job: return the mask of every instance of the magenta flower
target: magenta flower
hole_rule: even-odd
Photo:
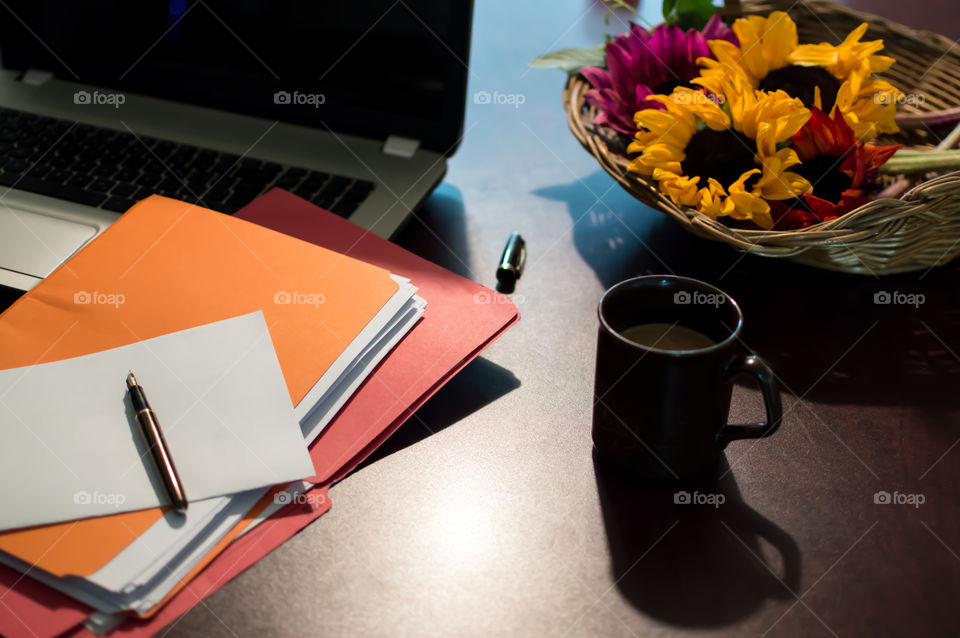
[[[594,123],[609,126],[628,135],[635,134],[634,113],[645,108],[665,109],[664,105],[654,100],[646,100],[650,95],[671,93],[674,87],[686,84],[701,73],[695,61],[701,57],[712,57],[707,42],[714,39],[723,39],[739,46],[735,33],[724,26],[719,16],[714,14],[701,32],[691,29],[685,33],[677,26],[660,25],[651,32],[633,23],[628,32],[618,35],[605,46],[607,69],[585,68],[580,71],[593,87],[583,97],[600,111]]]

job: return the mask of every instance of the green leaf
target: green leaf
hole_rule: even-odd
[[[677,0],[663,0],[662,5],[662,10],[664,18],[666,22],[671,23],[671,17],[675,10],[677,2]]]
[[[665,22],[679,27],[686,30],[691,28],[701,30],[716,10],[710,0],[664,0],[663,6]]]
[[[605,25],[609,25],[611,16],[615,8],[625,9],[633,14],[637,21],[644,24],[649,28],[652,28],[648,21],[642,16],[636,8],[624,0],[603,0],[607,7],[607,8],[604,18]]]
[[[942,151],[931,150],[917,151],[910,149],[901,149],[880,168],[881,172],[888,174],[906,174],[923,173],[933,171],[950,171],[960,169],[960,150],[953,149]]]
[[[619,7],[625,9],[638,16],[640,15],[636,8],[627,3],[625,0],[603,0],[607,3],[613,7]]]
[[[571,48],[554,51],[539,57],[529,63],[529,67],[542,68],[556,68],[571,74],[579,72],[584,67],[605,67],[606,62],[603,46],[595,48]]]

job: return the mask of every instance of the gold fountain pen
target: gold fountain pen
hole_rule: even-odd
[[[186,510],[188,505],[187,499],[180,479],[159,425],[156,415],[149,404],[142,386],[138,382],[132,371],[128,374],[127,382],[137,420],[140,426],[154,461],[159,471],[161,479],[170,498],[173,507],[182,512]]]

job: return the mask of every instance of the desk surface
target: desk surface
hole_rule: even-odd
[[[523,105],[469,104],[464,139],[444,182],[402,235],[401,244],[462,274],[492,286],[496,261],[510,231],[519,230],[528,241],[529,262],[516,296],[523,320],[430,401],[370,461],[331,491],[333,510],[176,622],[167,636],[366,635],[664,636],[702,634],[733,636],[943,636],[960,634],[960,520],[955,509],[960,489],[960,408],[955,394],[960,374],[960,300],[956,292],[960,263],[929,272],[881,279],[830,274],[778,261],[743,256],[691,235],[623,193],[570,136],[560,101],[564,77],[557,71],[527,69],[526,62],[549,49],[594,44],[610,31],[597,1],[476,2],[469,90],[522,94]],[[785,422],[773,439],[731,443],[719,479],[703,488],[726,495],[719,508],[673,505],[673,491],[644,489],[619,482],[594,463],[590,433],[597,302],[605,288],[632,275],[670,272],[712,281],[739,300],[746,316],[744,342],[771,362],[784,384]],[[888,0],[854,0],[860,7],[957,38],[960,20],[953,2],[905,3]],[[758,390],[744,384],[735,388],[732,420],[754,420],[763,409]],[[874,305],[878,291],[923,294],[920,307]],[[922,494],[923,505],[876,505],[874,493]]]

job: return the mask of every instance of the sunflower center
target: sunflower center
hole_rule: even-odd
[[[843,192],[851,186],[851,178],[840,170],[843,161],[840,157],[825,155],[820,155],[805,161],[792,169],[810,181],[814,186],[814,194],[818,197],[833,202],[839,202]]]
[[[694,89],[699,88],[693,85],[688,81],[680,80],[676,80],[674,81],[670,81],[659,84],[652,88],[653,93],[659,95],[671,95],[674,89],[678,87],[682,87]]]
[[[770,92],[781,89],[793,97],[799,98],[808,109],[814,107],[815,87],[820,87],[822,110],[829,114],[833,108],[840,85],[839,81],[830,73],[822,67],[809,67],[790,65],[768,73],[759,85],[760,89]]]
[[[757,167],[754,161],[754,143],[745,135],[731,129],[716,131],[706,128],[694,134],[685,148],[685,158],[681,164],[683,174],[690,177],[696,176],[700,177],[699,187],[707,186],[707,178],[714,178],[727,190],[743,173]]]

